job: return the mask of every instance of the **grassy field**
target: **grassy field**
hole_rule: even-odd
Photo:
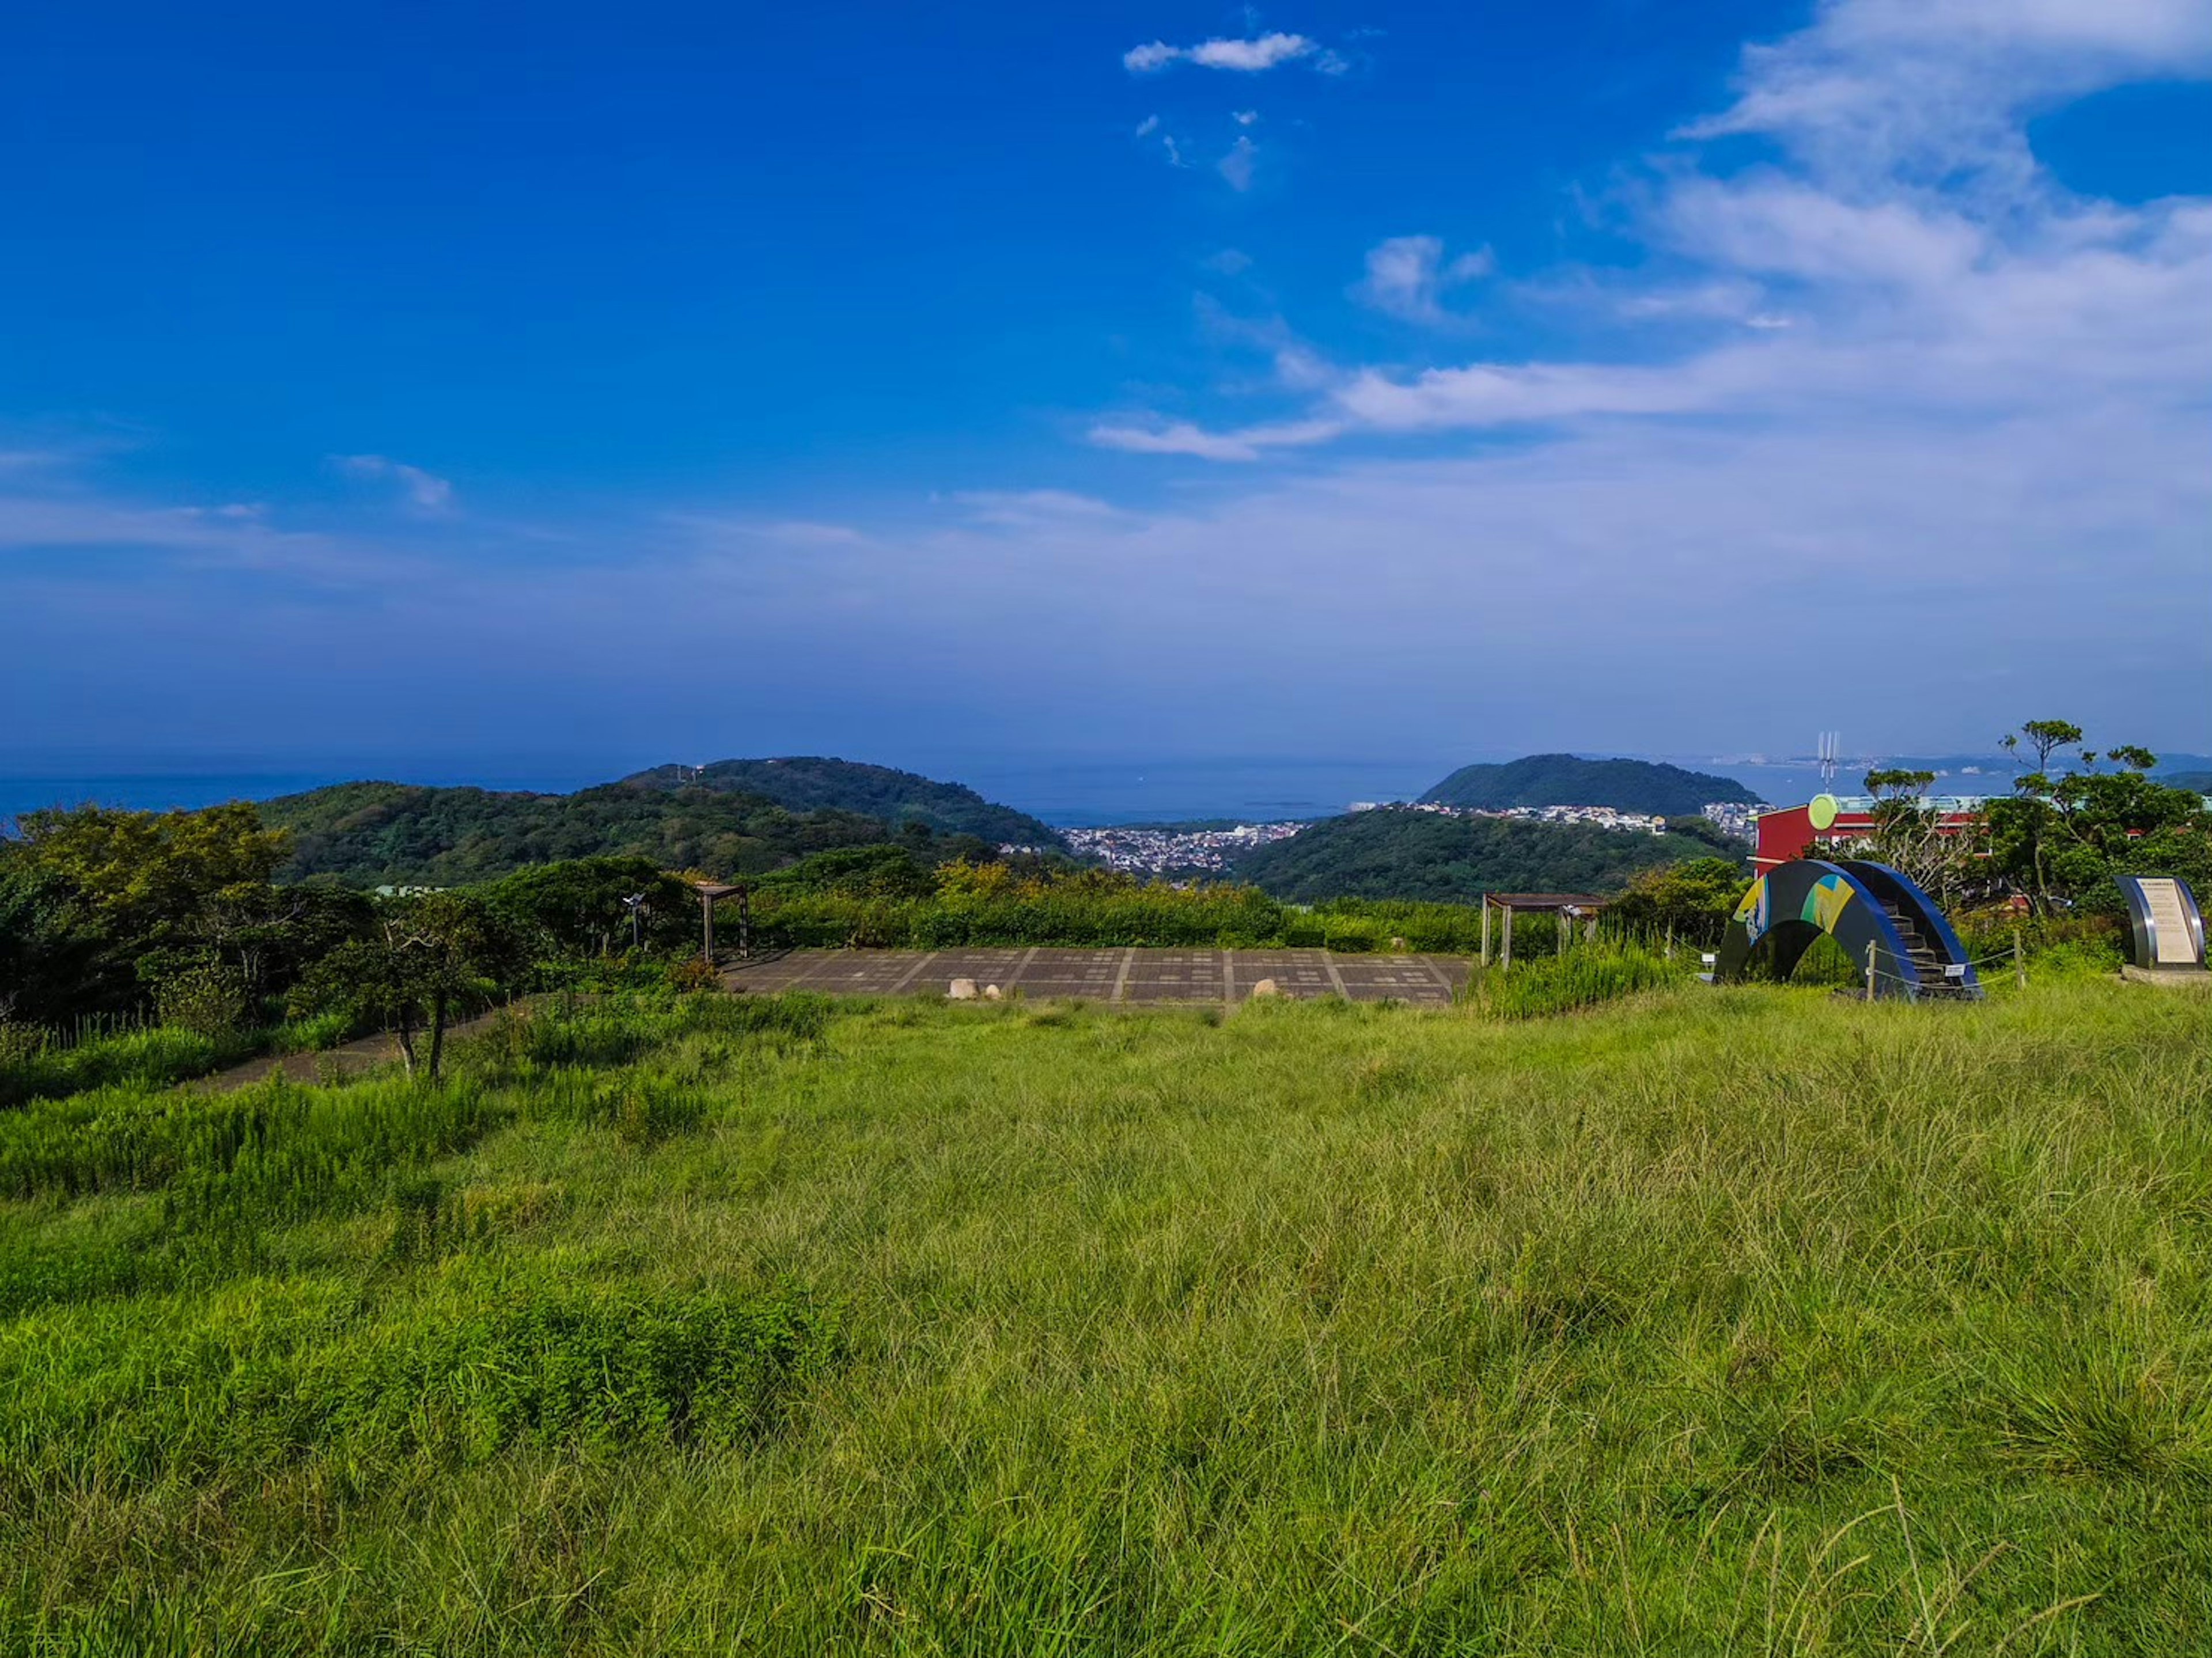
[[[1547,1020],[1279,1003],[1218,1012],[700,999],[536,1013],[477,1043],[448,1086],[259,1087],[217,1100],[115,1090],[0,1114],[0,1651],[89,1652],[1273,1654],[2193,1653],[2212,1643],[2212,1001],[2078,979],[1955,1009],[1850,1005],[1808,990],[1662,988],[1601,1011]]]

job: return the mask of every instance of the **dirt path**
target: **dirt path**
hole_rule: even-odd
[[[319,1052],[263,1056],[180,1085],[186,1090],[207,1094],[224,1093],[260,1083],[278,1073],[296,1083],[314,1084],[331,1075],[346,1078],[359,1076],[378,1067],[400,1064],[403,1056],[395,1036],[384,1032]],[[447,1044],[487,1029],[495,1015],[490,1012],[447,1028]],[[417,1057],[427,1053],[428,1033],[417,1037]]]

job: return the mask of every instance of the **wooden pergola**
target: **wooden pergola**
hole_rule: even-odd
[[[701,897],[702,907],[702,957],[709,966],[714,965],[714,905],[722,899],[734,896],[738,898],[739,956],[750,956],[750,888],[743,884],[726,884],[696,879],[690,884]]]
[[[1551,914],[1557,917],[1563,944],[1567,941],[1576,923],[1583,923],[1586,938],[1595,938],[1598,917],[1607,901],[1601,896],[1587,894],[1534,893],[1510,894],[1486,893],[1483,897],[1481,942],[1481,963],[1486,967],[1492,957],[1492,910],[1504,912],[1501,969],[1510,967],[1513,924],[1516,913]]]

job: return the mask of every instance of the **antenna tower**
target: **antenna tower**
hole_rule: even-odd
[[[1824,793],[1831,793],[1839,762],[1840,732],[1824,732],[1820,734],[1818,759]]]

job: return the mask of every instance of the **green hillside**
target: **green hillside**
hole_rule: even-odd
[[[2193,791],[2201,794],[2212,795],[2212,771],[2188,771],[2159,774],[2154,780],[2165,786]]]
[[[1238,861],[1233,873],[1285,900],[1308,903],[1346,896],[1472,902],[1485,891],[1611,891],[1643,868],[1712,855],[1712,846],[1686,835],[1633,834],[1577,824],[1554,824],[1503,818],[1459,817],[1401,808],[1382,808],[1322,821],[1288,840],[1258,848]]]
[[[1659,763],[1626,759],[1591,760],[1565,753],[1527,756],[1507,763],[1468,765],[1453,773],[1421,798],[1425,802],[1486,810],[1555,805],[1600,806],[1668,817],[1695,815],[1713,802],[1758,803],[1758,793],[1737,780]]]
[[[1008,844],[1060,847],[1059,833],[1033,817],[989,801],[969,787],[882,766],[815,756],[754,759],[726,759],[699,768],[662,766],[622,780],[629,786],[651,789],[699,788],[757,796],[797,812],[830,811],[860,813],[900,828],[916,822],[939,834],[974,835],[994,846]]]
[[[703,788],[660,789],[613,783],[566,796],[360,781],[269,800],[260,807],[263,822],[293,832],[292,851],[281,880],[324,874],[361,884],[457,884],[495,878],[526,865],[606,854],[640,856],[667,869],[699,869],[722,877],[764,872],[814,852],[882,842],[890,833],[881,819],[850,811],[793,811],[759,797]]]

